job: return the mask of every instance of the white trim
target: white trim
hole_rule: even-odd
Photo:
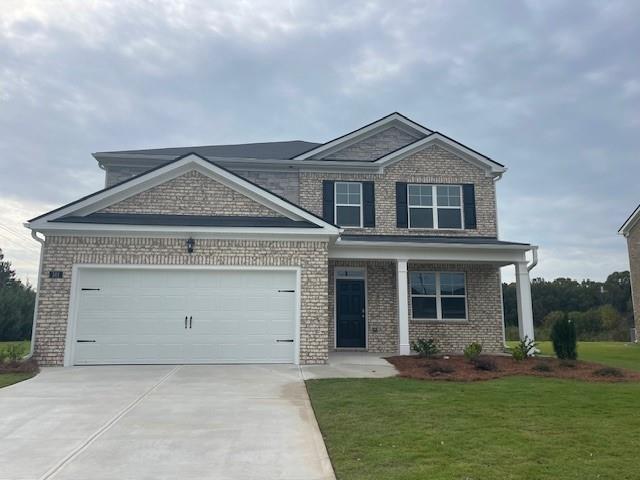
[[[367,267],[354,267],[334,266],[333,290],[334,298],[333,318],[334,328],[334,339],[333,346],[334,350],[341,348],[347,349],[351,347],[337,347],[337,280],[362,280],[364,284],[365,331],[365,345],[364,349],[368,350],[369,341],[368,338],[368,316],[369,312],[368,307],[368,271]],[[342,269],[353,272],[362,273],[362,276],[342,277],[338,277],[337,273],[338,269]]]
[[[334,216],[335,224],[338,225],[338,207],[355,207],[355,204],[339,204],[337,201],[337,194],[338,196],[337,187],[338,184],[359,184],[359,193],[360,203],[356,206],[358,206],[360,210],[359,221],[359,225],[340,225],[340,227],[345,229],[354,228],[363,228],[363,211],[364,207],[363,194],[363,186],[362,182],[352,181],[334,181]]]
[[[430,133],[430,135],[403,148],[390,153],[371,163],[387,166],[428,147],[433,144],[440,146],[469,162],[488,171],[492,174],[499,174],[504,173],[507,169],[466,147],[448,138],[437,132]]]
[[[295,160],[304,160],[322,154],[328,155],[339,149],[345,148],[350,145],[381,131],[386,127],[395,126],[408,133],[412,130],[416,132],[413,136],[418,139],[421,135],[428,135],[433,132],[397,113],[392,114],[384,117],[373,123],[348,134],[321,145],[309,151],[294,157]]]
[[[409,293],[411,304],[411,321],[424,322],[451,323],[463,323],[468,322],[468,305],[467,282],[467,276],[465,271],[445,271],[423,270],[412,270],[408,273],[409,281]],[[435,295],[417,294],[412,294],[411,273],[426,273],[435,275]],[[443,295],[441,291],[441,273],[449,274],[452,273],[463,274],[465,295]],[[436,318],[429,318],[415,317],[412,303],[413,297],[435,298],[436,302]],[[465,318],[444,318],[442,312],[442,298],[464,298],[465,310]]]
[[[625,237],[629,235],[630,231],[634,226],[640,219],[640,205],[638,205],[622,226],[619,228],[618,233],[624,235]]]
[[[397,295],[398,310],[399,350],[399,355],[409,355],[411,350],[409,336],[409,306],[408,283],[408,260],[405,258],[399,258],[396,263]]]
[[[447,230],[458,231],[465,230],[462,184],[435,184],[407,183],[407,228],[411,230]],[[461,228],[449,227],[440,228],[438,224],[438,209],[442,209],[459,210],[461,218]],[[417,205],[411,206],[410,201],[409,187],[431,187],[432,206]],[[438,206],[438,187],[445,187],[457,187],[459,191],[459,196],[460,206]],[[411,208],[418,209],[432,209],[432,221],[433,227],[411,227]]]
[[[79,215],[87,215],[156,186],[190,171],[195,170],[265,206],[291,219],[308,221],[322,228],[326,233],[339,234],[339,229],[297,206],[225,170],[195,154],[190,154],[181,159],[154,170],[85,199],[44,215],[27,224],[28,228],[39,231],[46,229],[65,229],[61,227],[54,227],[50,221],[70,214]],[[78,229],[77,224],[72,224],[74,229]],[[120,231],[126,226],[117,226]],[[68,224],[57,224],[65,226],[69,228]]]
[[[64,366],[72,366],[74,357],[78,308],[78,293],[80,286],[78,279],[80,270],[103,269],[138,270],[142,269],[149,270],[205,270],[252,271],[289,271],[296,272],[296,294],[294,364],[300,365],[301,307],[301,266],[246,266],[224,265],[149,265],[127,264],[74,264],[72,268],[71,289],[68,312],[67,330],[65,339]]]

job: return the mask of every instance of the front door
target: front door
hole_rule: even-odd
[[[360,279],[336,279],[336,346],[340,348],[366,348],[365,302],[365,295],[364,280]]]

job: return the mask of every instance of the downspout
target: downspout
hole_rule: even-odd
[[[24,359],[28,359],[33,356],[35,347],[36,329],[37,318],[38,312],[39,298],[39,294],[41,287],[43,260],[44,245],[45,243],[43,239],[37,236],[37,232],[35,230],[31,230],[31,236],[41,245],[40,252],[38,272],[38,280],[36,294],[33,317],[31,341],[30,346],[30,350],[28,354]],[[28,224],[24,224],[25,227],[29,228]]]
[[[530,272],[538,263],[538,246],[532,246],[532,261],[527,266],[527,271]]]

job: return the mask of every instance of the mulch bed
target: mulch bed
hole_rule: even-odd
[[[29,359],[22,361],[13,361],[4,363],[0,363],[0,374],[5,373],[39,373],[39,368],[38,363],[33,359]]]
[[[478,368],[463,356],[452,356],[447,357],[429,358],[414,356],[397,356],[385,358],[396,367],[401,377],[427,380],[463,381],[476,381],[487,380],[516,375],[581,380],[589,382],[609,382],[640,381],[640,372],[623,369],[608,367],[601,364],[580,361],[568,362],[549,357],[540,357],[530,358],[519,362],[508,356],[495,356],[483,355],[479,358],[484,364],[494,362],[496,369],[492,371],[484,370]]]

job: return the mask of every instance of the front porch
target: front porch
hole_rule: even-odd
[[[419,338],[434,338],[442,352],[459,353],[471,342],[481,342],[485,352],[500,353],[504,348],[504,329],[500,267],[514,264],[516,273],[520,335],[534,338],[529,275],[529,270],[535,265],[535,247],[492,239],[438,237],[377,238],[352,235],[344,236],[331,247],[329,258],[329,351],[354,351],[409,354],[411,342]],[[525,255],[531,249],[534,253],[534,261],[529,264]]]

